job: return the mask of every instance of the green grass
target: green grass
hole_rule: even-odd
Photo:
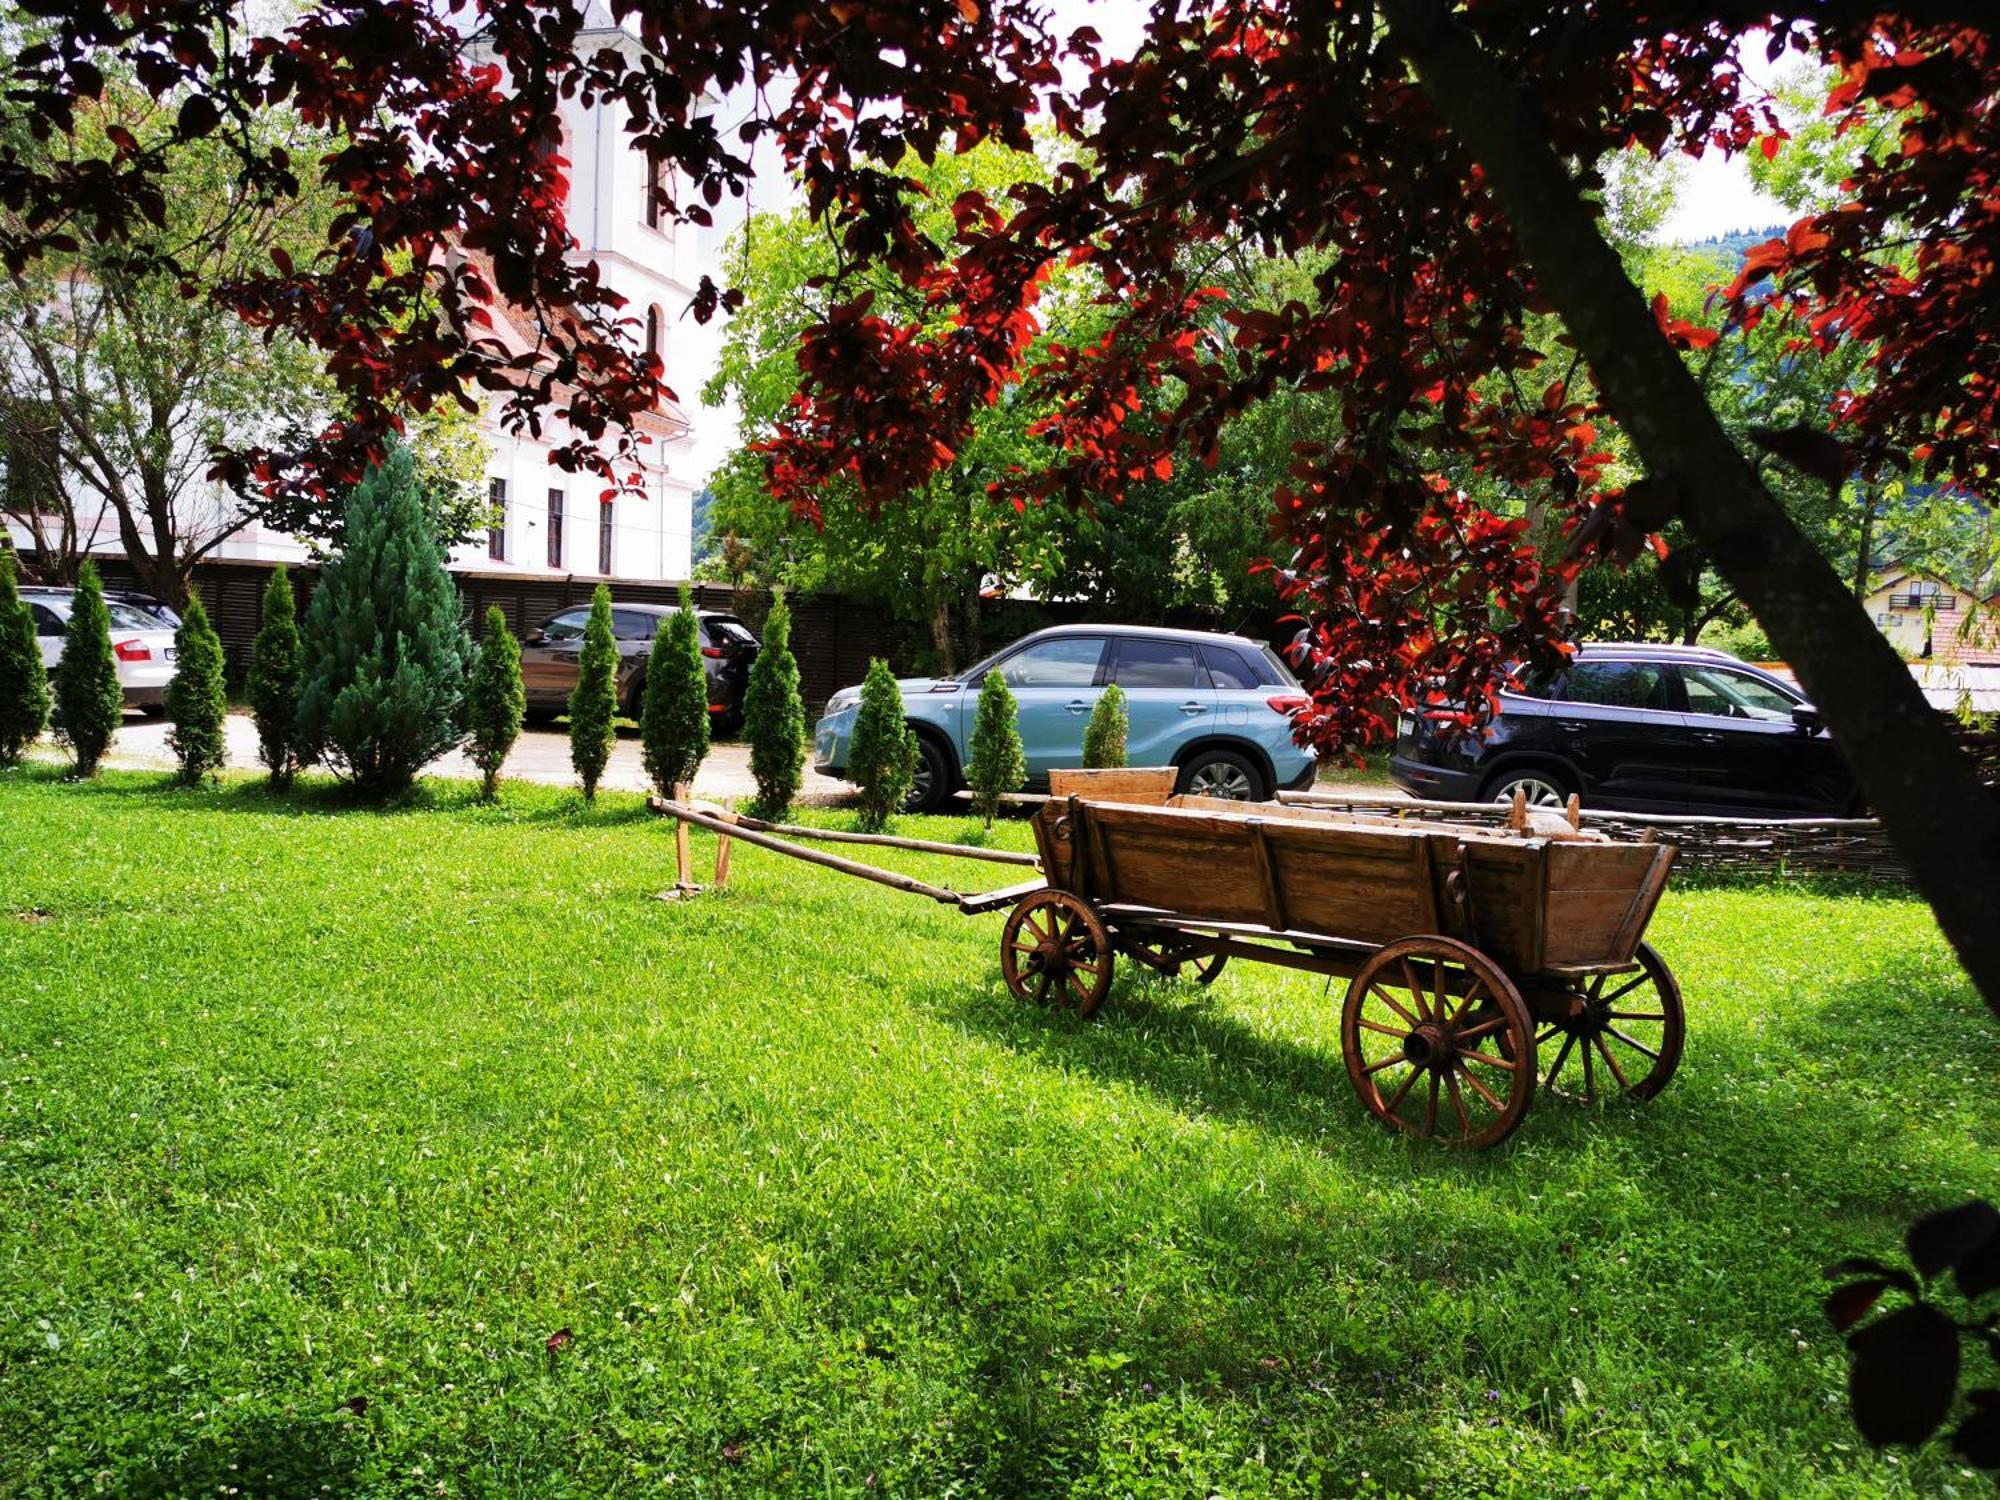
[[[1917,902],[1803,890],[1675,889],[1653,926],[1692,1011],[1687,1061],[1659,1102],[1595,1114],[1543,1099],[1508,1146],[1476,1157],[1412,1147],[1366,1120],[1337,1062],[1337,997],[1308,976],[1236,964],[1212,991],[1125,976],[1093,1024],[1029,1011],[999,984],[998,924],[741,847],[730,892],[667,906],[672,836],[633,799],[511,786],[496,809],[443,782],[394,812],[349,810],[324,787],[276,801],[248,781],[189,794],[136,774],[73,787],[38,769],[0,781],[0,1493],[27,1495],[1219,1494],[1983,1494],[1945,1452],[1874,1456],[1845,1418],[1843,1352],[1819,1315],[1817,1267],[1845,1253],[1891,1249],[1910,1211],[2000,1189],[1994,1029]],[[908,872],[999,885],[1019,872],[899,855]],[[942,818],[905,826],[950,837],[969,825]],[[993,841],[1025,847],[1026,827],[1003,821]]]

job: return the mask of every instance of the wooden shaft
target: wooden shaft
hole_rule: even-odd
[[[682,827],[692,824],[788,855],[795,858],[901,890],[927,896],[938,902],[956,906],[962,901],[959,893],[906,876],[818,850],[801,848],[739,822],[733,825],[717,817],[657,796],[649,801],[653,810],[676,819]]]
[[[1038,857],[1029,853],[986,849],[921,839],[824,829],[766,821],[744,814],[737,814],[737,826],[795,838],[872,845],[1021,866],[1039,866]]]

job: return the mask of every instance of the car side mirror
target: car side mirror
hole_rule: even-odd
[[[531,631],[524,639],[524,644],[536,645],[545,644],[548,638],[544,630],[538,628]]]
[[[1795,705],[1792,711],[1792,720],[1796,728],[1801,732],[1808,735],[1817,734],[1822,727],[1822,720],[1816,709],[1809,705]]]

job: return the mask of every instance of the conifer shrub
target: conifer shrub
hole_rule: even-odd
[[[709,748],[708,681],[700,643],[699,620],[688,588],[681,588],[678,611],[661,621],[650,650],[640,720],[643,765],[660,796],[673,797],[677,784],[692,783]]]
[[[468,756],[482,773],[482,798],[488,801],[496,799],[500,770],[521,732],[526,712],[519,643],[508,628],[504,613],[497,605],[488,609],[485,629],[467,698]]]
[[[607,587],[600,583],[594,591],[591,610],[580,648],[578,676],[569,701],[571,760],[580,779],[585,800],[593,802],[597,785],[606,765],[616,738],[618,654],[612,621],[610,596]]]
[[[872,660],[864,682],[849,752],[848,776],[859,792],[859,823],[866,831],[880,830],[905,804],[911,791],[918,752],[916,739],[906,720],[901,692],[886,661],[879,658]]]
[[[458,598],[408,451],[397,447],[360,482],[347,502],[344,545],[323,570],[304,619],[299,719],[302,760],[321,760],[366,796],[389,797],[408,791],[423,768],[458,743],[473,647],[461,621]]]
[[[18,593],[13,552],[0,549],[0,769],[16,764],[27,747],[40,736],[47,724],[50,711],[48,675],[41,656],[33,615]]]
[[[110,637],[110,620],[96,566],[87,559],[81,567],[54,681],[52,719],[58,741],[70,748],[75,757],[74,776],[94,777],[123,719],[123,698]]]
[[[1017,723],[1017,704],[1001,672],[990,671],[983,680],[975,714],[966,774],[972,793],[973,807],[989,828],[1003,796],[1019,790],[1026,782],[1025,754]]]
[[[294,595],[286,567],[276,567],[263,593],[261,626],[253,644],[246,689],[259,739],[259,759],[269,769],[271,785],[279,789],[288,788],[302,764],[299,725],[299,705],[302,675],[302,647]]]
[[[219,770],[226,760],[224,721],[227,707],[222,646],[198,594],[191,593],[181,624],[176,628],[176,668],[165,693],[164,706],[172,726],[167,737],[178,763],[178,779],[183,785],[196,786]]]
[[[1110,684],[1096,702],[1086,727],[1083,742],[1083,768],[1123,768],[1127,762],[1127,740],[1129,721],[1125,695],[1118,685]]]
[[[782,819],[800,790],[807,744],[807,731],[797,663],[789,647],[789,609],[781,591],[775,597],[764,627],[760,652],[751,667],[744,703],[745,736],[750,746],[750,769],[758,790],[752,810],[759,818]]]

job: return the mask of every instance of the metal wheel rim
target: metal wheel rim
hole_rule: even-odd
[[[934,783],[929,756],[920,748],[912,775],[911,789],[906,799],[906,807],[914,809],[923,805],[929,800]]]
[[[1566,797],[1561,790],[1547,780],[1532,776],[1520,776],[1508,780],[1499,789],[1493,800],[1498,803],[1511,803],[1517,789],[1525,794],[1527,804],[1531,806],[1560,808],[1566,806]]]
[[[1189,781],[1189,790],[1192,794],[1231,800],[1253,800],[1254,788],[1249,774],[1242,768],[1231,763],[1218,761],[1204,764],[1194,772]]]

